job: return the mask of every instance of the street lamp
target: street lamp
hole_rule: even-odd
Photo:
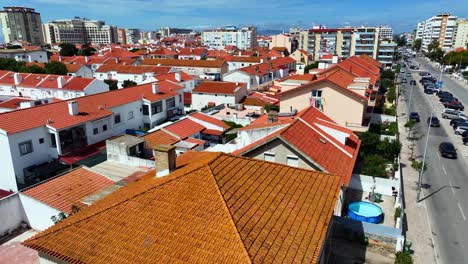
[[[418,182],[418,189],[416,201],[418,204],[420,201],[420,196],[422,185],[422,178],[424,170],[425,162],[426,155],[427,151],[428,142],[430,134],[430,130],[431,128],[433,115],[432,108],[432,103],[431,105],[431,113],[427,132],[425,145],[423,157],[422,166],[419,173]]]

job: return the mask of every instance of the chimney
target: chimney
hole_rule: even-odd
[[[338,56],[336,55],[335,54],[332,58],[332,64],[337,64],[338,62]]]
[[[79,111],[78,106],[78,102],[76,101],[70,101],[69,100],[68,105],[69,114],[75,116],[73,115],[78,115]]]
[[[14,84],[17,85],[19,85],[20,84],[22,80],[22,75],[21,77],[20,73],[14,73],[13,76],[14,80]]]
[[[175,75],[175,77],[176,81],[180,82],[181,80],[181,76],[180,72],[176,72]]]
[[[57,78],[57,84],[58,88],[65,88],[63,87],[67,84],[67,80],[62,76],[61,76]]]
[[[152,91],[154,94],[158,94],[159,92],[158,85],[159,84],[155,82],[153,83],[152,84]]]
[[[268,123],[274,123],[278,122],[278,112],[276,111],[270,110],[268,113]]]
[[[161,145],[156,145],[153,150],[154,150],[155,166],[156,173],[156,177],[162,177],[167,175],[174,171],[176,167],[176,156],[175,147],[170,145],[165,145],[159,144]]]
[[[118,64],[119,62],[119,58],[117,56],[115,59],[115,63]]]
[[[88,63],[89,61],[89,56],[85,56],[85,63]]]
[[[241,56],[242,54],[241,50],[240,52],[239,50],[238,55]]]
[[[264,59],[260,59],[260,63],[264,63]]]
[[[59,55],[58,60],[59,58],[59,62],[62,62],[62,56]]]

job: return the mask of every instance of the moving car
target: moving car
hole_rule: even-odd
[[[416,81],[414,80],[410,80],[410,85],[416,85]]]
[[[407,83],[407,81],[404,77],[401,81],[401,83]]]
[[[410,121],[411,120],[414,120],[416,122],[420,122],[420,117],[418,113],[416,112],[411,112],[409,116]]]
[[[440,127],[440,122],[438,118],[433,116],[432,119],[432,121],[430,117],[427,119],[427,124],[431,126],[432,127]]]
[[[448,157],[456,159],[457,157],[457,153],[455,148],[453,144],[449,142],[441,142],[439,146],[439,151],[442,157]]]
[[[461,119],[468,120],[468,116],[467,116],[463,113],[459,111],[450,109],[446,109],[442,114],[442,118],[451,119]]]

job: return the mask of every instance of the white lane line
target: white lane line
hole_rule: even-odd
[[[445,175],[447,175],[446,169],[445,169],[444,165],[442,165],[442,169]]]
[[[450,190],[451,188],[452,194],[455,194],[454,187],[451,180],[449,180]]]
[[[440,161],[441,161],[441,157],[440,154],[435,155],[437,156]]]
[[[459,202],[457,204],[461,214],[464,220],[466,221],[466,218],[462,208]]]

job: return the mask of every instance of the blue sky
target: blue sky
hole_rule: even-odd
[[[321,24],[331,27],[387,24],[392,26],[396,32],[410,31],[415,27],[417,22],[441,12],[449,12],[460,17],[468,17],[468,0],[337,0],[333,1],[313,0],[263,1],[249,0],[114,0],[3,0],[0,2],[4,6],[25,6],[34,8],[41,13],[42,21],[46,22],[54,19],[71,18],[76,16],[102,20],[109,24],[125,28],[140,28],[146,30],[156,29],[161,26],[184,27],[199,29],[227,25],[243,25],[252,24],[262,28],[286,30],[291,26],[306,28]]]

